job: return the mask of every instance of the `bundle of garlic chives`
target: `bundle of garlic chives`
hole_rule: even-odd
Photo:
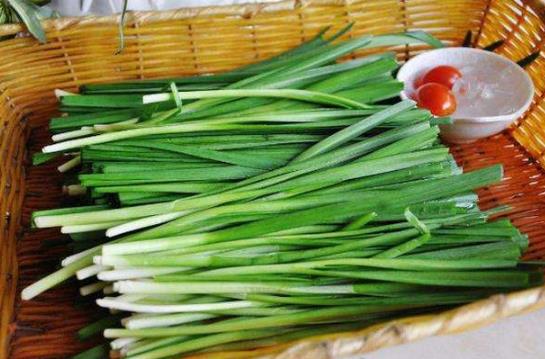
[[[419,32],[352,39],[334,45],[320,35],[296,49],[269,60],[224,74],[180,79],[84,86],[82,94],[61,96],[61,107],[68,115],[50,121],[57,142],[43,149],[47,154],[35,157],[38,164],[63,153],[77,156],[82,166],[71,194],[86,193],[81,206],[35,212],[32,217],[35,227],[59,227],[71,236],[82,251],[62,260],[63,268],[24,289],[22,296],[27,300],[73,276],[87,281],[96,276],[98,280],[81,287],[85,296],[103,290],[111,296],[97,299],[99,306],[126,314],[108,317],[81,330],[83,338],[104,329],[113,350],[128,358],[161,358],[193,352],[244,349],[283,342],[312,335],[358,328],[380,320],[465,303],[505,290],[529,287],[540,283],[543,275],[531,266],[519,267],[520,255],[528,241],[508,220],[487,222],[488,217],[498,211],[480,212],[473,190],[499,181],[503,175],[499,165],[464,174],[438,140],[438,122],[427,111],[414,108],[414,102],[395,100],[402,86],[390,74],[398,66],[390,52],[336,64],[334,60],[356,49],[419,42],[438,45],[436,39]],[[106,349],[101,346],[76,356],[81,359],[102,357]]]

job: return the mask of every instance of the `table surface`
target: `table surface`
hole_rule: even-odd
[[[489,326],[476,330],[455,335],[433,337],[416,342],[396,347],[383,349],[357,358],[358,359],[482,359],[534,359],[545,358],[545,346],[543,342],[544,337],[545,309],[536,312],[506,319]]]
[[[545,316],[545,310],[507,319],[493,325],[477,330],[456,335],[429,338],[421,341],[391,348],[385,349],[358,357],[358,359],[469,359],[532,359],[545,358],[545,345],[543,345]],[[75,16],[82,15],[92,12],[98,14],[108,14],[119,11],[122,6],[123,0],[85,0],[81,1],[67,0],[53,0],[51,6],[65,16]],[[258,0],[129,0],[129,10],[152,10],[171,9],[179,7],[222,5],[237,3],[260,2]],[[270,2],[276,0],[261,0],[261,2]]]

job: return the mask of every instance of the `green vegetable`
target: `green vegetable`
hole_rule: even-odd
[[[47,41],[45,33],[40,23],[40,20],[42,16],[40,9],[37,5],[32,2],[28,0],[6,0],[4,6],[8,6],[12,8],[25,25],[30,33],[37,39],[42,43],[44,43]],[[0,9],[1,10],[6,11],[6,9]]]
[[[499,164],[464,174],[438,138],[438,125],[450,120],[433,118],[428,111],[415,108],[414,102],[397,100],[402,85],[391,77],[397,65],[391,52],[338,63],[333,61],[357,49],[415,43],[442,46],[437,40],[422,32],[375,36],[332,42],[350,27],[326,40],[322,33],[293,51],[219,75],[84,86],[80,95],[62,97],[62,109],[67,115],[50,121],[55,143],[44,148],[44,154],[34,157],[38,163],[63,153],[72,157],[61,169],[72,173],[67,187],[85,194],[82,206],[34,212],[32,219],[37,228],[61,227],[61,232],[69,233],[79,251],[62,260],[63,268],[24,289],[21,296],[28,300],[74,276],[83,280],[95,276],[99,279],[81,288],[85,294],[103,289],[110,296],[97,299],[98,306],[123,313],[103,319],[80,330],[79,336],[86,339],[104,328],[113,350],[128,358],[167,358],[189,353],[252,348],[340,330],[354,330],[375,322],[411,314],[428,313],[502,292],[539,285],[543,278],[539,263],[524,264],[520,257],[529,242],[507,219],[488,221],[488,217],[505,211],[505,206],[481,212],[473,190],[499,182],[503,174]],[[103,346],[80,355],[91,358],[105,354]]]

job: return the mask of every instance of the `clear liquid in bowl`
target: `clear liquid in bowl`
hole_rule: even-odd
[[[456,118],[481,117],[504,115],[514,113],[518,109],[513,97],[517,95],[513,88],[512,79],[514,70],[510,65],[503,68],[482,66],[482,65],[471,64],[463,66],[459,69],[463,76],[454,84],[452,90],[457,98],[457,107],[456,111],[452,116]]]

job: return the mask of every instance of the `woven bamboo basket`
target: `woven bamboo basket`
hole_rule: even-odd
[[[76,305],[77,287],[69,283],[44,294],[34,301],[22,302],[19,298],[19,289],[56,268],[59,258],[67,254],[66,242],[56,230],[29,231],[29,219],[31,211],[58,206],[62,202],[61,179],[55,169],[57,164],[32,168],[27,158],[48,141],[47,120],[57,112],[53,89],[58,88],[75,91],[80,84],[205,73],[221,71],[268,57],[295,46],[329,24],[336,30],[351,22],[355,24],[347,36],[353,37],[368,33],[375,34],[420,29],[428,31],[450,45],[459,45],[468,30],[474,33],[474,46],[481,47],[501,39],[506,41],[496,52],[517,61],[545,45],[545,5],[538,1],[502,0],[337,0],[297,1],[291,0],[271,4],[185,9],[168,12],[130,13],[127,18],[126,47],[122,54],[114,55],[117,44],[117,17],[62,18],[43,22],[49,41],[42,46],[30,37],[20,36],[0,42],[0,331],[0,359],[64,358],[94,343],[79,344],[73,334],[93,318],[93,311]],[[485,209],[502,204],[511,205],[510,220],[530,237],[531,245],[525,256],[529,259],[545,259],[545,175],[545,58],[541,56],[526,69],[535,83],[536,95],[530,110],[505,133],[468,145],[453,146],[451,150],[461,165],[469,170],[500,162],[505,166],[505,180],[500,184],[479,191],[481,207]],[[243,358],[247,357],[297,359],[339,358],[436,335],[453,333],[478,327],[505,317],[545,307],[545,287],[503,295],[499,295],[435,315],[421,316],[381,324],[355,332],[330,335],[247,352],[208,354],[205,358]],[[401,61],[420,51],[422,47],[404,47],[396,49]],[[15,34],[23,30],[19,25],[0,26],[0,36]]]

